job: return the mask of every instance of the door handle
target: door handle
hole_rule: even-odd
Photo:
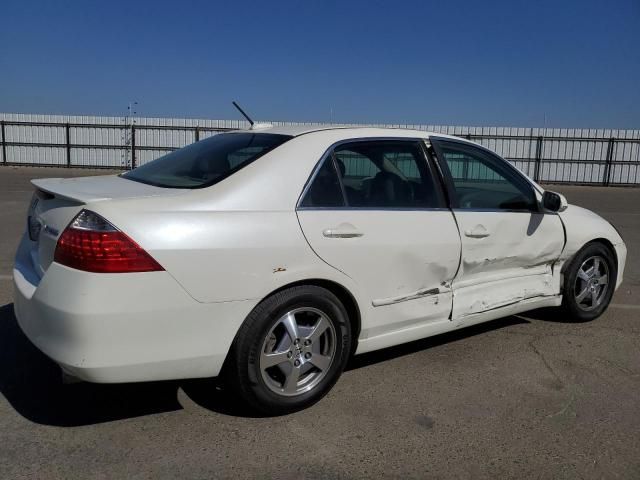
[[[329,238],[349,238],[362,237],[364,234],[356,229],[352,226],[341,226],[337,227],[323,230],[323,236]]]
[[[468,237],[473,238],[482,238],[487,237],[491,234],[490,233],[484,226],[479,224],[480,225],[477,225],[471,229],[465,230],[464,234]]]

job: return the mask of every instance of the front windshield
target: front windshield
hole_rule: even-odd
[[[123,178],[165,188],[203,188],[214,184],[231,175],[242,168],[290,139],[290,136],[264,133],[225,133],[216,135],[168,154],[128,172],[121,174]]]

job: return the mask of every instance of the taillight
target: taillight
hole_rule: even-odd
[[[165,270],[148,253],[124,233],[120,231],[99,215],[88,210],[82,210],[64,231],[58,240],[53,260],[63,265],[80,270],[99,273],[122,273],[160,271]]]

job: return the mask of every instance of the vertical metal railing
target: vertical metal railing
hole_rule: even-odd
[[[535,156],[534,173],[533,178],[535,182],[540,182],[540,174],[542,159],[542,153],[544,137],[542,136],[538,136],[536,141]]]
[[[610,186],[611,171],[613,152],[615,142],[615,138],[611,137],[608,142],[607,151],[605,161],[605,166],[603,172],[603,186]]]
[[[135,124],[131,124],[131,169],[135,169],[137,165],[136,158],[136,128]]]
[[[2,150],[3,160],[2,162],[5,166],[8,162],[6,150],[5,121],[3,120],[4,121],[0,121],[0,133],[2,145]]]
[[[65,127],[66,149],[66,163],[67,167],[71,167],[71,150],[70,129],[70,124],[66,122]]]

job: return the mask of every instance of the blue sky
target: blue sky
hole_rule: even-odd
[[[357,122],[530,126],[546,126],[640,128],[640,0],[440,1],[262,1],[258,2],[170,1],[54,1],[3,0],[0,10],[0,112],[123,115],[130,100],[137,100],[141,115],[216,118],[238,118],[230,102],[235,99],[258,119],[301,121],[330,121]]]

